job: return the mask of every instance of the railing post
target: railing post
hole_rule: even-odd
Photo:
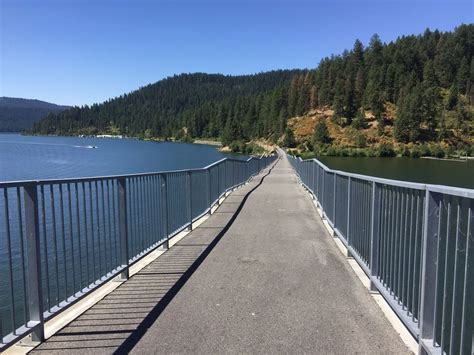
[[[217,170],[217,205],[220,206],[220,195],[221,197],[220,188],[220,168],[221,164],[220,163],[216,166]]]
[[[334,173],[334,177],[333,196],[333,221],[334,231],[336,228],[336,205],[337,197],[336,199],[337,191],[337,175],[338,174]],[[336,234],[335,231],[334,234]]]
[[[350,245],[350,226],[351,218],[350,220],[351,210],[351,178],[349,175],[348,180],[348,191],[347,210],[347,225],[346,240],[348,245]]]
[[[379,233],[380,219],[380,190],[377,186],[376,182],[372,181],[372,195],[371,218],[370,251],[370,274],[371,278],[370,283],[370,291],[375,292],[378,290],[372,280],[373,279],[378,277],[379,251],[379,243],[380,237]]]
[[[27,269],[28,295],[29,317],[31,322],[35,323],[33,332],[31,334],[31,340],[35,342],[39,342],[44,340],[44,323],[43,312],[41,262],[39,228],[38,202],[37,195],[37,185],[34,183],[29,183],[24,186],[25,227],[26,231],[27,255]]]
[[[118,195],[119,223],[120,255],[121,264],[124,269],[123,270],[120,275],[120,280],[125,280],[129,278],[129,248],[128,231],[127,208],[127,196],[126,179],[123,177],[117,179],[118,185]]]
[[[161,195],[164,206],[161,208],[163,208],[164,216],[164,224],[163,222],[165,241],[162,246],[164,250],[169,249],[169,222],[168,203],[167,182],[167,178],[166,174],[162,174],[160,175],[161,181]]]
[[[326,173],[324,169],[322,169],[322,189],[320,205],[321,205],[321,209],[323,217],[323,219],[325,215],[324,211],[325,199],[325,193],[326,195],[325,188],[325,180]]]
[[[189,193],[188,208],[189,218],[190,216],[189,225],[189,230],[192,231],[193,216],[192,215],[192,174],[189,170],[187,174],[188,180],[188,189]]]
[[[211,175],[210,168],[208,168],[207,171],[207,185],[208,189],[207,197],[209,209],[209,215],[213,214],[212,213],[211,198]]]
[[[421,282],[420,317],[419,354],[429,353],[422,345],[432,344],[434,336],[434,317],[436,284],[437,262],[437,250],[439,234],[439,220],[440,212],[441,194],[433,192],[426,188],[424,216],[424,226],[422,240],[422,257]]]

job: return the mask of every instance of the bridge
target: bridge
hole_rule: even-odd
[[[68,181],[3,183],[6,220],[25,224],[16,230],[10,225],[6,228],[8,241],[16,233],[24,233],[27,264],[22,268],[8,267],[11,302],[3,310],[0,331],[4,350],[19,342],[26,348],[36,341],[33,353],[190,353],[262,352],[267,353],[379,353],[383,352],[471,354],[473,350],[474,308],[474,249],[473,224],[474,192],[470,190],[395,181],[330,170],[316,159],[304,161],[279,151],[279,156],[241,161],[226,159],[203,169],[185,171]],[[8,202],[22,199],[17,217]],[[65,315],[85,302],[77,316]],[[6,256],[7,265],[13,265],[11,253]],[[15,304],[27,300],[23,308]],[[15,277],[15,271],[26,276]]]

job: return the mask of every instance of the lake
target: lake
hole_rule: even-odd
[[[392,179],[423,183],[453,186],[474,189],[474,160],[465,161],[443,160],[415,158],[403,158],[343,157],[319,157],[318,159],[327,166],[332,169]]]
[[[200,168],[228,156],[220,152],[213,146],[193,144],[168,142],[150,142],[131,139],[61,137],[25,136],[18,134],[0,134],[0,181],[10,181],[34,179],[69,178],[127,174],[196,168]]]

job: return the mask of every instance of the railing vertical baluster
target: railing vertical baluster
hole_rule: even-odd
[[[210,168],[209,168],[206,170],[207,174],[207,204],[209,207],[209,216],[212,212],[211,191],[211,177]]]
[[[108,247],[107,239],[107,224],[105,214],[105,199],[104,182],[102,179],[100,182],[101,197],[100,195],[100,204],[102,211],[102,230],[104,250],[103,258],[104,260],[104,275],[107,275],[109,268],[109,258],[106,256],[110,253],[107,252],[110,251]]]
[[[16,303],[14,295],[14,272],[12,250],[12,245],[11,234],[10,221],[9,204],[8,189],[4,187],[4,195],[5,217],[5,226],[7,238],[6,238],[8,254],[9,272],[9,280],[11,304],[11,313],[10,311],[11,320],[10,318],[11,324],[12,332],[15,336],[16,332],[16,325],[15,327],[16,319]]]
[[[75,283],[76,279],[76,267],[74,242],[73,229],[72,205],[71,187],[70,183],[67,184],[68,207],[68,213],[69,231],[71,246],[71,253],[72,259],[71,257],[72,271],[72,294],[74,295],[76,292],[76,287]]]
[[[76,181],[75,186],[76,210],[76,225],[78,242],[78,246],[79,268],[79,286],[80,286],[78,291],[82,290],[84,285],[83,280],[82,258],[82,252],[81,233],[80,222],[80,218],[79,197],[78,184]]]
[[[217,171],[217,205],[220,206],[220,166],[222,165],[218,164],[216,167]]]
[[[164,230],[165,241],[163,244],[163,248],[168,250],[169,246],[168,236],[169,230],[169,223],[168,202],[167,180],[167,175],[162,173],[161,178],[161,194],[162,200],[164,204],[163,208],[164,218],[164,224],[163,222]]]
[[[64,203],[63,188],[61,182],[59,185],[60,207],[61,226],[62,240],[63,267],[64,271],[64,299],[67,301],[69,297],[68,290],[68,279],[66,249],[66,240],[64,209]]]
[[[474,286],[470,278],[474,273],[474,230],[473,232],[474,224],[474,217],[473,213],[474,209],[474,202],[472,199],[467,207],[467,217],[465,253],[465,265],[463,295],[463,302],[462,309],[464,310],[464,314],[462,318],[461,328],[460,351],[461,354],[469,353],[469,343],[471,343],[471,354],[474,350],[474,333],[473,329],[474,325],[474,310],[472,306],[472,300],[474,297]],[[472,333],[471,340],[469,338],[469,329]]]
[[[25,258],[25,249],[24,244],[25,242],[23,232],[23,223],[21,197],[20,187],[16,187],[17,202],[18,224],[19,237],[20,241],[20,253],[21,267],[23,286],[24,297],[23,304],[23,308],[24,320],[26,324],[28,321],[28,317],[27,313],[28,309],[27,284],[27,279],[25,267],[26,267]]]
[[[325,188],[325,184],[326,176],[324,168],[322,171],[322,189],[320,205],[323,218],[327,218],[325,216],[324,208],[325,204],[325,197],[326,193]]]
[[[45,186],[41,185],[41,191],[40,189],[41,197],[41,211],[43,235],[43,243],[45,259],[45,265],[46,285],[46,289],[47,287],[46,294],[47,308],[50,312],[51,308],[50,299],[51,298],[50,287],[49,261],[49,255],[47,241],[46,219],[45,204],[44,187]]]
[[[333,175],[334,184],[333,182],[333,224],[335,230],[336,228],[336,207],[337,197],[336,199],[337,191],[337,175],[335,172]]]
[[[346,236],[346,241],[349,246],[350,244],[350,229],[351,217],[350,219],[351,213],[351,178],[349,175],[348,179],[348,183],[347,196],[348,196],[347,203],[347,224],[346,231],[347,229]]]
[[[83,207],[84,229],[85,250],[86,254],[86,266],[87,268],[86,283],[87,288],[91,283],[90,271],[89,252],[89,244],[87,214],[87,210],[86,189],[85,185],[86,186],[84,182],[82,182]]]
[[[127,191],[126,178],[122,177],[117,179],[118,187],[118,209],[119,223],[120,255],[120,263],[123,269],[123,270],[120,274],[120,279],[125,280],[129,278],[129,247],[127,211]]]
[[[59,305],[60,301],[60,295],[59,297],[60,292],[59,273],[58,247],[56,220],[55,199],[54,194],[53,183],[50,186],[50,199],[51,207],[52,221],[53,235],[54,245],[55,257],[55,261],[56,295],[56,304]]]
[[[37,188],[35,183],[24,184],[25,228],[26,232],[28,264],[27,265],[28,284],[29,316],[30,321],[36,323],[34,329],[31,334],[32,341],[44,341],[44,328],[42,291],[40,242],[39,233],[39,222],[38,209]]]
[[[434,337],[434,317],[437,264],[436,266],[438,231],[440,211],[441,195],[426,189],[424,219],[424,229],[422,239],[422,273],[420,324],[419,347],[419,353],[428,353],[424,346],[430,346]]]
[[[192,225],[193,221],[192,204],[192,174],[189,170],[187,174],[188,186],[188,191],[189,195],[188,204],[189,226],[189,230],[191,231],[193,230]]]
[[[371,218],[370,247],[370,271],[371,277],[370,286],[370,290],[374,292],[378,290],[372,280],[373,279],[378,277],[379,253],[379,242],[380,234],[379,236],[380,214],[380,190],[377,185],[373,180],[372,185]]]

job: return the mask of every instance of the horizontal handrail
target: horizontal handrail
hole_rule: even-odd
[[[367,180],[389,185],[398,186],[422,190],[428,189],[434,191],[446,193],[450,193],[454,195],[463,197],[474,198],[474,189],[464,188],[438,184],[429,184],[412,182],[401,180],[384,178],[368,175],[348,172],[340,170],[331,169],[316,158],[306,159],[304,160],[299,157],[293,157],[304,163],[310,162],[314,162],[326,171],[332,173],[336,173],[339,175]]]
[[[246,160],[224,158],[203,168],[146,173],[78,178],[0,182],[0,351],[4,350],[27,335],[38,341],[44,340],[44,322],[60,313],[101,285],[118,276],[123,280],[128,279],[130,266],[158,247],[168,248],[170,238],[187,229],[191,231],[194,222],[212,210],[228,192],[244,184],[278,158],[275,154],[259,158],[251,157]]]
[[[380,292],[418,342],[420,353],[445,354],[471,354],[474,347],[474,190],[441,185],[423,184],[387,179],[330,169],[317,159],[304,160],[286,155],[301,183],[312,195],[323,216],[346,247],[349,255],[355,259],[370,279],[371,290]]]
[[[263,154],[262,157],[258,157],[250,156],[247,160],[230,158],[223,158],[202,168],[185,169],[171,170],[166,170],[160,171],[139,173],[111,175],[98,176],[86,177],[70,178],[54,179],[38,179],[22,180],[4,181],[0,181],[0,188],[5,187],[14,187],[19,186],[30,183],[41,184],[51,184],[66,183],[80,181],[86,181],[84,182],[92,181],[109,179],[126,178],[130,177],[149,176],[159,174],[164,174],[184,172],[191,171],[201,171],[206,170],[223,162],[224,161],[249,162],[252,160],[259,160],[263,158]]]

